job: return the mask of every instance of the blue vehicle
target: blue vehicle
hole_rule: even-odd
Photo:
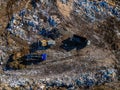
[[[43,61],[47,60],[47,54],[45,53],[40,55],[42,56],[41,57],[42,61]]]

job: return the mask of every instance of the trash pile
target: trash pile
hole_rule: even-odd
[[[33,6],[32,10],[25,8],[20,11],[20,12],[13,15],[6,28],[9,32],[15,36],[27,41],[31,42],[36,38],[35,35],[44,35],[42,36],[50,38],[54,39],[59,37],[60,36],[59,33],[58,25],[61,22],[59,18],[49,14],[50,6],[49,6],[45,8],[42,7],[42,3],[40,3],[44,1],[37,2],[33,0],[31,2],[32,8]],[[100,1],[96,1],[82,0],[75,0],[74,2],[73,9],[75,12],[76,13],[83,17],[84,19],[92,21],[99,20],[108,16],[115,16],[119,18],[120,18],[120,13],[117,7],[113,6],[109,4],[104,0]],[[61,0],[62,3],[67,5],[68,0]],[[56,33],[56,29],[58,29],[57,31]]]
[[[114,6],[115,5],[111,5],[105,0],[94,1],[88,0],[75,0],[74,5],[74,12],[80,15],[81,16],[86,16],[84,18],[87,20],[89,17],[90,21],[94,21],[103,19],[109,16],[117,16],[115,17],[120,18],[120,13],[118,7]]]
[[[95,73],[82,73],[75,79],[74,77],[72,81],[72,79],[68,77],[67,76],[66,80],[64,76],[62,80],[60,79],[55,80],[47,82],[46,86],[49,87],[50,86],[55,87],[53,86],[61,87],[65,87],[71,89],[71,88],[75,88],[75,86],[82,87],[91,87],[96,85],[100,85],[106,82],[110,82],[114,80],[115,80],[116,76],[116,70],[114,69],[107,69],[105,70],[101,70]],[[67,81],[64,81],[65,80]]]
[[[12,80],[12,82],[10,84],[11,87],[24,86],[29,80],[24,78],[20,78],[17,80]]]
[[[11,87],[17,87],[26,85],[29,81],[30,83],[30,80],[26,78],[21,78],[23,77],[18,78],[17,76],[12,77],[10,76],[6,78],[5,74],[3,77],[3,75],[1,76],[0,74],[1,78],[0,76],[1,81],[7,84]]]
[[[42,5],[43,1],[39,1],[37,2],[33,0],[31,0],[31,2],[32,10],[25,8],[23,9],[19,12],[13,15],[10,20],[6,28],[7,32],[8,31],[16,37],[18,37],[24,40],[29,42],[30,43],[34,40],[35,42],[36,37],[41,35],[46,38],[46,37],[49,38],[54,39],[54,40],[60,36],[60,31],[59,33],[58,25],[62,22],[58,17],[54,15],[50,15],[50,7],[52,6],[49,6],[50,4],[45,8],[42,7]],[[118,7],[113,6],[108,3],[104,0],[100,1],[80,0],[74,0],[73,11],[82,17],[83,19],[93,21],[97,20],[101,20],[106,17],[109,16],[115,16],[119,18],[120,18],[120,13],[118,9]],[[62,3],[67,5],[68,0],[61,0]],[[45,2],[48,3],[48,1]]]
[[[91,87],[96,85],[100,85],[107,82],[107,83],[110,82],[115,81],[117,79],[116,74],[116,70],[111,68],[112,69],[105,69],[99,70],[96,72],[83,72],[76,75],[73,72],[70,76],[68,75],[63,74],[61,75],[56,77],[52,76],[48,78],[46,77],[45,79],[41,79],[37,77],[37,79],[33,80],[32,78],[32,81],[26,77],[27,78],[20,77],[21,75],[21,73],[15,73],[14,76],[9,75],[11,74],[4,75],[0,75],[0,78],[2,82],[7,84],[11,86],[11,87],[15,87],[24,86],[29,83],[29,84],[31,83],[35,84],[36,83],[40,84],[40,83],[45,85],[47,87],[45,88],[54,87],[64,87],[71,90],[72,88],[72,90],[76,90],[76,87],[87,87],[85,88]],[[32,72],[36,73],[36,72],[32,70],[27,73],[31,74],[31,76],[33,75]],[[26,73],[25,74],[26,76]]]
[[[94,74],[96,75],[94,75],[91,73],[87,74],[87,73],[81,75],[80,79],[75,81],[77,82],[76,83],[77,85],[82,87],[83,86],[87,87],[85,86],[90,87],[96,85],[100,85],[106,82],[110,82],[114,80],[115,80],[116,70],[112,69],[109,69],[105,70],[101,70]]]
[[[49,15],[48,11],[49,7],[45,9],[42,9],[42,7],[41,3],[37,2],[33,0],[31,2],[31,4],[33,8],[32,10],[28,9],[25,8],[20,11],[20,12],[13,15],[6,28],[7,32],[8,31],[15,36],[27,41],[31,42],[36,39],[35,35],[39,36],[42,35],[46,37],[54,39],[59,37],[59,30],[57,28],[58,22],[57,24],[58,20],[57,22],[57,16],[55,19],[54,16],[50,15]]]

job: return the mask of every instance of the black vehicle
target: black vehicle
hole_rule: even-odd
[[[71,51],[73,49],[79,50],[85,47],[86,45],[87,47],[88,40],[85,38],[77,35],[73,35],[73,37],[67,39],[61,42],[63,43],[60,47],[66,50],[67,51]]]

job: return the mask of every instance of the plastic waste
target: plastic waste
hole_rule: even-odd
[[[111,12],[112,14],[117,16],[118,15],[118,11],[117,10],[113,8],[112,10],[111,8]]]
[[[25,15],[26,11],[26,10],[24,9],[20,11],[19,16],[23,16],[22,17]]]
[[[35,25],[32,21],[28,21],[28,25],[34,27],[35,27]]]
[[[51,26],[56,26],[57,24],[54,20],[54,18],[53,20],[50,16],[48,20],[48,21]]]

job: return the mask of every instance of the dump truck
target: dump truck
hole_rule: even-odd
[[[90,41],[88,42],[87,38],[76,35],[73,35],[73,37],[71,37],[63,41],[62,40],[62,45],[60,47],[67,51],[71,51],[73,49],[79,50],[87,46],[88,45],[90,45]]]

